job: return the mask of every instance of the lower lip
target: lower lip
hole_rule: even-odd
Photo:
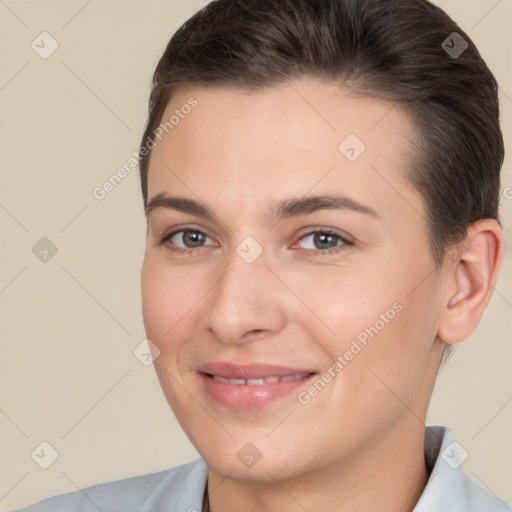
[[[280,381],[272,384],[252,385],[233,385],[218,381],[203,373],[198,373],[207,395],[215,402],[224,407],[231,409],[239,409],[248,410],[261,409],[278,399],[291,394],[295,391],[304,386],[314,375],[309,375],[297,380],[285,382]]]

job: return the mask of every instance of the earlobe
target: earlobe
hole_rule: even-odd
[[[502,230],[498,222],[493,219],[484,219],[471,225],[468,230],[466,239],[460,243],[455,257],[451,260],[444,263],[447,282],[446,290],[439,323],[438,337],[446,343],[457,343],[467,338],[477,326],[490,300],[501,266],[503,251],[503,237]]]

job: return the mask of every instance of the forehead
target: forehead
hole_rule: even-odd
[[[312,79],[305,79],[264,90],[244,92],[231,89],[190,87],[181,90],[173,96],[162,118],[163,134],[153,150],[149,168],[148,197],[170,190],[191,196],[190,187],[201,197],[207,197],[249,207],[261,203],[271,195],[280,200],[285,193],[302,196],[312,189],[317,192],[335,189],[353,195],[356,200],[366,198],[378,203],[387,198],[396,201],[397,189],[406,189],[407,194],[418,195],[406,178],[416,131],[408,115],[399,105],[366,97],[359,97],[335,85]],[[421,198],[410,198],[418,203]]]

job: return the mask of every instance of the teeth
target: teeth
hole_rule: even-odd
[[[264,378],[246,379],[230,379],[220,376],[213,375],[213,379],[217,381],[232,385],[257,385],[272,384],[280,381],[283,382],[288,382],[301,379],[308,376],[308,373],[303,373],[301,374],[294,375],[278,377],[280,376],[273,376]]]
[[[225,378],[223,377],[217,376],[213,376],[213,379],[223,383],[230,384],[230,379]]]
[[[305,373],[303,374],[301,374],[289,376],[283,376],[281,379],[282,382],[287,382],[301,379],[307,376],[309,374]]]
[[[261,385],[265,383],[265,380],[262,378],[258,378],[260,379],[249,379],[246,381],[247,385]]]
[[[243,379],[229,379],[229,383],[235,385],[242,385],[246,384],[246,381]]]

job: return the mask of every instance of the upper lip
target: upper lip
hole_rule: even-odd
[[[302,374],[317,373],[310,369],[295,368],[272,364],[263,363],[243,364],[235,364],[227,362],[211,362],[200,366],[195,370],[200,373],[209,374],[213,376],[218,376],[230,379],[250,379],[265,378],[275,376],[283,377],[284,376],[290,376]]]

